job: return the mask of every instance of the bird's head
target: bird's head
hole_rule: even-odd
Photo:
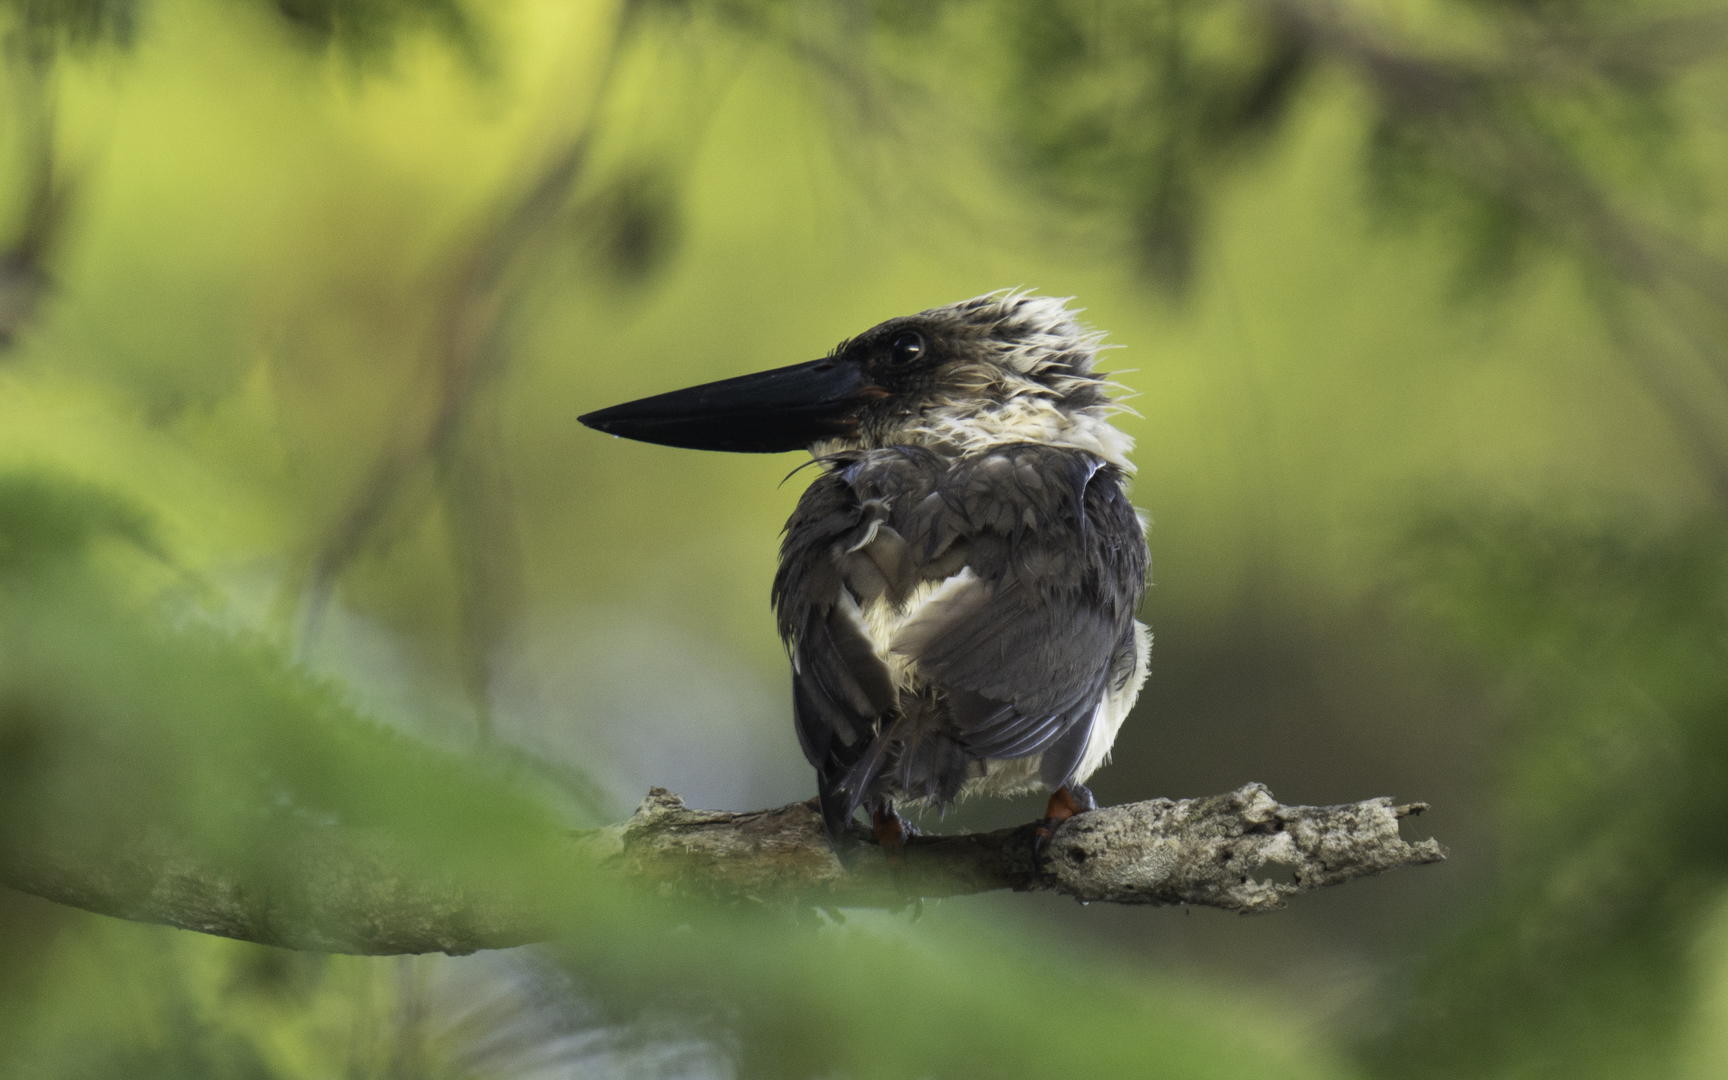
[[[581,423],[615,435],[677,447],[748,452],[777,452],[807,448],[819,456],[847,449],[915,445],[961,454],[1009,442],[1035,442],[1084,448],[1127,469],[1132,440],[1108,422],[1114,410],[1104,376],[1093,369],[1102,336],[1080,325],[1062,300],[1016,292],[999,292],[886,321],[841,344],[823,359],[672,392],[583,415]]]

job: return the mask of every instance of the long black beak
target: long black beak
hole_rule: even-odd
[[[801,449],[819,441],[856,433],[858,411],[864,404],[887,396],[887,392],[871,382],[857,363],[833,359],[824,359],[705,384],[603,409],[577,418],[584,425],[614,435],[657,444],[683,448],[758,453],[772,453]]]

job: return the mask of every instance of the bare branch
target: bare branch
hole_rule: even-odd
[[[1381,799],[1324,808],[1283,806],[1260,784],[1191,801],[1159,799],[1101,809],[1069,820],[1051,838],[1042,873],[1033,866],[1032,825],[986,833],[913,838],[898,866],[869,844],[838,856],[825,839],[814,802],[746,813],[690,810],[677,795],[655,788],[629,821],[568,838],[572,867],[610,873],[660,899],[788,908],[903,907],[919,898],[965,895],[1001,889],[1051,890],[1083,900],[1135,904],[1193,904],[1247,913],[1279,909],[1292,896],[1403,866],[1437,862],[1446,854],[1432,838],[1411,844],[1400,839],[1398,821],[1424,808]],[[466,883],[396,838],[377,831],[331,826],[303,829],[255,867],[220,866],[160,833],[146,833],[114,845],[104,859],[12,847],[0,854],[0,881],[26,892],[95,912],[295,949],[370,954],[471,951],[521,944],[549,937],[557,907]],[[1256,876],[1267,866],[1287,867],[1293,880],[1283,884]]]
[[[1398,820],[1425,809],[1425,805],[1394,806],[1388,798],[1325,808],[1282,806],[1263,785],[1251,784],[1221,796],[1184,800],[1158,799],[1109,807],[1078,816],[1060,827],[1048,845],[1042,873],[1033,866],[1033,824],[988,833],[913,837],[895,868],[878,848],[864,845],[841,860],[825,841],[814,802],[749,813],[691,811],[675,795],[656,788],[629,821],[592,835],[630,876],[669,894],[767,902],[787,899],[827,906],[899,907],[916,897],[944,897],[998,890],[1051,890],[1083,900],[1131,904],[1194,904],[1247,913],[1281,909],[1291,896],[1402,866],[1440,861],[1445,852],[1432,838],[1411,845],[1399,837]],[[1294,882],[1279,883],[1255,877],[1267,864],[1288,867]]]

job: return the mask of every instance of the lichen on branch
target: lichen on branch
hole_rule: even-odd
[[[1083,900],[1131,904],[1192,904],[1249,913],[1276,910],[1292,896],[1400,867],[1441,861],[1446,853],[1434,839],[1408,843],[1399,834],[1399,820],[1425,810],[1425,804],[1397,805],[1385,798],[1331,807],[1283,806],[1261,784],[1251,784],[1220,796],[1182,800],[1158,799],[1103,808],[1071,818],[1051,838],[1040,867],[1034,865],[1033,825],[985,833],[912,837],[897,867],[868,843],[838,853],[827,843],[813,802],[745,813],[691,810],[673,793],[655,788],[630,820],[587,835],[583,841],[631,879],[671,896],[768,903],[792,901],[826,906],[899,907],[915,897],[946,897],[1003,889],[1022,891],[1051,890]],[[1257,873],[1269,865],[1287,867],[1291,882],[1262,880]]]

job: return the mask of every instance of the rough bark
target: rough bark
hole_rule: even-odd
[[[1387,798],[1330,807],[1283,806],[1260,784],[1251,784],[1221,796],[1184,800],[1159,799],[1108,807],[1075,817],[1058,829],[1046,848],[1042,869],[1033,865],[1033,824],[988,833],[913,837],[896,867],[873,845],[836,855],[824,838],[814,802],[746,813],[689,810],[677,795],[655,788],[632,818],[585,839],[632,878],[668,895],[767,903],[789,900],[823,906],[897,907],[917,897],[938,898],[1002,889],[1055,891],[1081,900],[1133,904],[1192,904],[1248,913],[1281,909],[1292,896],[1403,866],[1440,861],[1445,851],[1432,838],[1411,844],[1400,838],[1398,821],[1426,809],[1424,803],[1397,807]],[[1263,881],[1255,875],[1270,864],[1287,868],[1291,882]]]
[[[988,833],[914,837],[896,866],[878,848],[862,843],[837,855],[826,840],[813,802],[747,813],[690,810],[677,795],[655,788],[629,821],[570,837],[570,859],[594,864],[660,899],[789,908],[902,907],[916,900],[1005,889],[1055,891],[1089,902],[1203,905],[1246,913],[1276,910],[1295,895],[1403,866],[1440,861],[1446,854],[1434,839],[1408,843],[1400,838],[1398,820],[1424,810],[1423,804],[1396,806],[1387,798],[1331,807],[1284,807],[1260,784],[1191,801],[1160,799],[1099,809],[1069,820],[1051,838],[1041,869],[1034,866],[1031,825]],[[472,951],[521,944],[546,937],[556,905],[523,903],[428,867],[423,855],[374,830],[310,828],[272,853],[263,871],[216,865],[166,836],[146,833],[127,842],[125,858],[98,860],[13,848],[0,855],[0,880],[18,889],[90,911],[295,949],[371,954]],[[1291,881],[1264,880],[1257,875],[1267,866],[1285,866]]]

